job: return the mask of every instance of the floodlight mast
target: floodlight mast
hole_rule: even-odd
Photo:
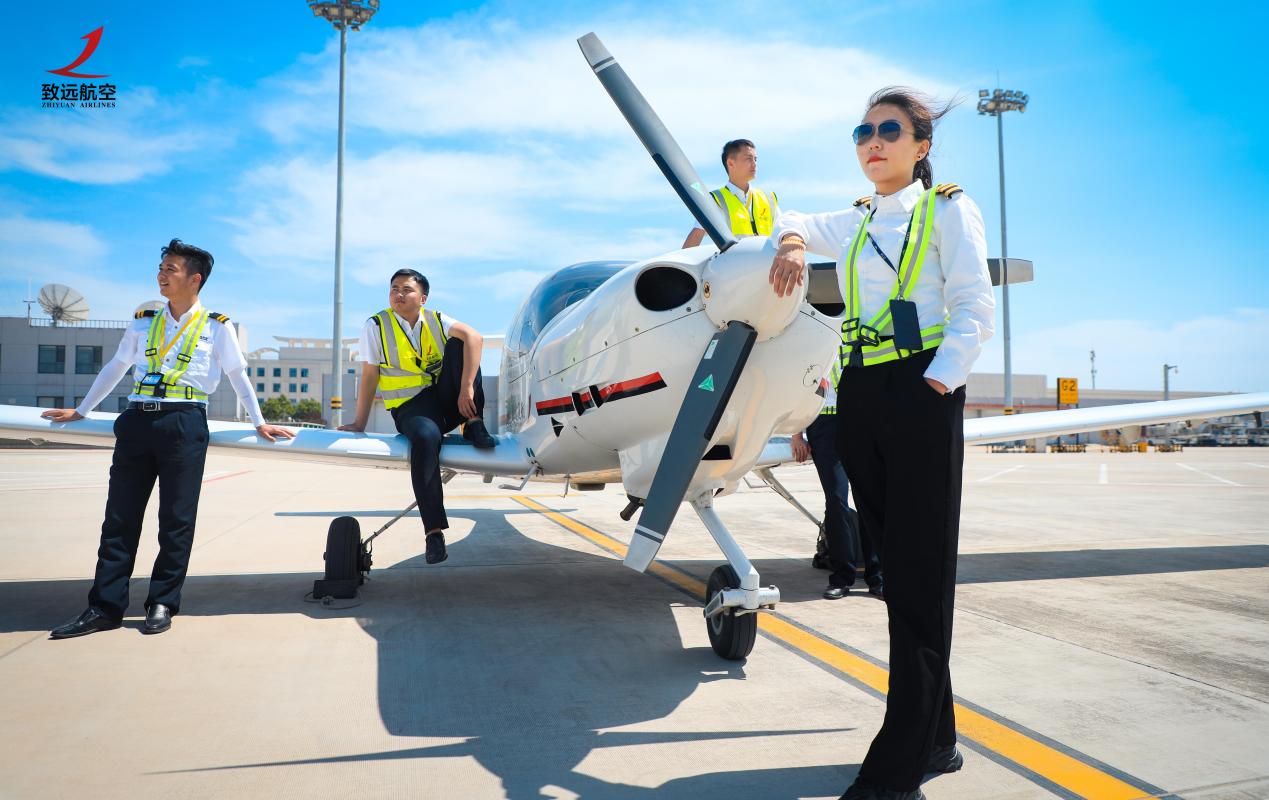
[[[332,357],[332,375],[329,428],[334,429],[342,424],[342,340],[341,336],[343,307],[342,286],[342,223],[345,134],[344,129],[346,39],[349,27],[355,31],[370,20],[379,8],[379,0],[333,0],[320,2],[308,0],[308,4],[314,15],[331,22],[340,33],[337,153],[337,174]]]
[[[980,115],[996,116],[998,133],[998,152],[999,166],[1002,257],[1001,278],[1004,360],[1004,414],[1013,414],[1013,398],[1009,298],[1004,160],[1003,151],[1003,129],[1002,118],[1004,112],[1016,110],[1024,113],[1030,96],[1022,92],[997,88],[993,90],[980,90],[977,109]]]

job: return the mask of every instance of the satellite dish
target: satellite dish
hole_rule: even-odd
[[[163,301],[152,300],[140,304],[134,311],[134,316],[141,314],[142,312],[152,310],[157,312],[165,309],[166,305]]]
[[[59,322],[76,322],[88,319],[89,309],[86,299],[77,291],[70,287],[59,284],[47,284],[41,288],[38,297],[38,301],[45,312],[51,316],[55,324]]]

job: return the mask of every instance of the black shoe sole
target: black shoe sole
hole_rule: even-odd
[[[75,633],[63,634],[50,633],[49,639],[54,640],[77,638],[95,633],[118,629],[122,626],[122,622],[108,627],[97,627],[79,632]]]
[[[428,564],[437,564],[445,561],[448,557],[448,553],[443,553],[438,557],[434,557],[431,555],[425,555],[425,562]]]
[[[964,757],[958,750],[952,759],[941,768],[931,768],[927,767],[925,774],[951,774],[960,770],[964,764]]]
[[[142,629],[142,633],[146,635],[152,635],[164,632],[171,628],[171,624],[169,621],[167,624],[161,627],[151,627],[147,625]]]

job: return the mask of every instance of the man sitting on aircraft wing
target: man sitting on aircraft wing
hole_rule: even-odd
[[[339,430],[364,432],[376,393],[391,413],[398,431],[410,441],[411,481],[426,534],[425,560],[432,565],[448,558],[443,531],[448,527],[440,468],[440,448],[443,435],[464,422],[463,437],[484,450],[497,445],[482,422],[484,399],[480,369],[483,338],[476,330],[437,311],[423,309],[430,289],[427,279],[414,269],[400,269],[390,278],[390,306],[370,318],[364,326],[359,344],[362,366],[355,421]]]

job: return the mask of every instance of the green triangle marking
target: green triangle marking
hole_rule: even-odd
[[[712,373],[697,387],[701,389],[712,392],[714,391],[714,381]]]

